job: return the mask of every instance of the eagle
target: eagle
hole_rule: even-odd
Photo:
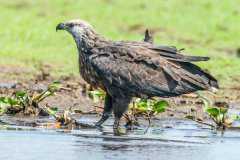
[[[209,60],[209,57],[189,56],[181,54],[182,52],[175,47],[169,46],[153,45],[153,39],[146,30],[146,32],[144,41],[115,41],[109,40],[98,34],[90,24],[83,20],[71,20],[66,22],[60,23],[56,26],[56,30],[64,30],[71,34],[76,43],[78,51],[79,70],[83,79],[92,86],[104,90],[106,94],[104,105],[104,110],[101,119],[94,125],[100,126],[108,119],[113,111],[114,117],[114,122],[113,126],[114,132],[118,133],[119,123],[121,118],[128,107],[133,97],[147,98],[156,97],[161,97],[165,98],[169,97],[173,97],[201,90],[215,90],[219,88],[217,80],[211,75],[191,62],[205,61]]]

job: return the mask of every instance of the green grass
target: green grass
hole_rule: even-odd
[[[17,65],[30,68],[36,71],[36,66],[40,63],[52,64],[54,68],[52,72],[57,75],[78,74],[77,59],[77,51],[72,37],[65,32],[55,32],[55,28],[58,23],[67,20],[79,18],[89,21],[96,29],[100,33],[113,40],[142,40],[144,29],[147,28],[157,31],[155,35],[155,42],[161,44],[175,45],[180,48],[186,48],[186,52],[192,55],[199,55],[210,56],[212,61],[200,63],[200,66],[206,68],[219,78],[221,84],[232,84],[232,77],[236,77],[240,76],[240,58],[237,58],[236,53],[237,48],[240,47],[240,41],[239,0],[230,1],[228,0],[204,0],[200,1],[194,0],[170,0],[166,1],[154,0],[150,1],[146,0],[115,0],[83,0],[79,1],[71,0],[53,0],[49,1],[45,0],[40,1],[30,0],[18,0],[10,1],[0,0],[0,65]]]

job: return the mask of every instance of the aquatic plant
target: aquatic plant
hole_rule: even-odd
[[[124,115],[125,118],[127,122],[126,121],[126,126],[130,126],[131,128],[135,125],[139,126],[137,118],[138,116],[142,116],[146,119],[148,120],[148,126],[145,132],[146,132],[151,125],[151,121],[152,117],[160,113],[165,112],[167,107],[169,106],[168,102],[164,100],[152,99],[144,99],[138,98],[133,101],[132,105],[130,105],[128,113]]]
[[[141,116],[148,120],[149,124],[148,127],[150,126],[152,117],[160,113],[165,112],[167,107],[169,106],[168,102],[164,100],[154,99],[147,99],[135,98],[129,106],[129,108],[128,112],[124,114],[124,117],[126,121],[126,126],[129,127],[137,126],[139,125],[138,121],[138,117]],[[101,90],[92,90],[88,91],[88,96],[96,103],[103,101],[105,97],[105,92]],[[103,109],[103,107],[95,106],[98,108]]]
[[[103,101],[106,95],[104,91],[102,90],[90,90],[89,92],[88,90],[88,95],[92,100],[93,98],[94,103],[99,103],[97,102]]]
[[[196,121],[196,122],[210,126],[213,128],[218,129],[224,129],[230,127],[231,127],[231,125],[234,120],[233,118],[228,115],[229,107],[227,103],[225,102],[217,102],[213,103],[212,101],[205,97],[199,94],[199,99],[201,99],[204,105],[203,106],[203,110],[212,121],[212,123],[206,122],[205,122],[202,120],[200,120],[195,117],[191,115],[187,115],[186,118]]]
[[[7,97],[0,97],[0,115],[5,114],[15,115],[17,113],[22,113],[25,115],[48,115],[52,113],[53,113],[53,109],[50,107],[49,106],[47,110],[42,109],[44,108],[39,107],[39,103],[43,101],[46,98],[54,95],[55,93],[60,87],[61,86],[59,82],[54,82],[50,84],[49,84],[46,90],[42,92],[39,94],[33,94],[29,93],[26,91],[16,91],[14,95],[10,97],[6,96]]]

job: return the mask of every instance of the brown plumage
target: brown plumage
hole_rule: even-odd
[[[106,96],[104,110],[102,118],[96,125],[100,125],[108,118],[112,111],[113,111],[115,118],[114,129],[117,129],[119,125],[119,121],[123,114],[127,109],[132,97],[141,97],[146,98],[155,96],[162,97],[171,97],[193,92],[199,90],[208,90],[212,88],[218,88],[218,84],[216,79],[191,62],[204,61],[208,60],[208,57],[187,56],[180,54],[180,51],[171,46],[157,46],[152,43],[153,38],[145,37],[144,42],[126,41],[113,41],[107,40],[98,34],[93,29],[93,27],[86,22],[81,20],[74,20],[65,23],[61,23],[57,26],[56,30],[66,30],[72,35],[77,45],[79,56],[79,64],[80,72],[85,81],[97,88],[100,88],[106,91]]]

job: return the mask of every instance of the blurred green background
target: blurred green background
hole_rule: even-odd
[[[202,62],[198,65],[208,70],[217,77],[222,85],[233,85],[238,83],[240,75],[240,56],[237,52],[240,46],[240,19],[239,0],[173,0],[90,0],[86,1],[66,0],[0,0],[0,67],[8,66],[26,68],[33,73],[37,71],[39,64],[49,64],[53,66],[51,71],[53,75],[59,76],[61,75],[78,74],[77,55],[77,51],[72,37],[65,32],[60,32],[56,33],[55,28],[58,23],[67,20],[79,18],[88,21],[95,27],[97,31],[109,39],[116,40],[142,40],[145,29],[148,28],[154,33],[155,43],[170,45],[174,45],[180,48],[186,48],[186,54],[195,55],[210,56],[212,61]]]

